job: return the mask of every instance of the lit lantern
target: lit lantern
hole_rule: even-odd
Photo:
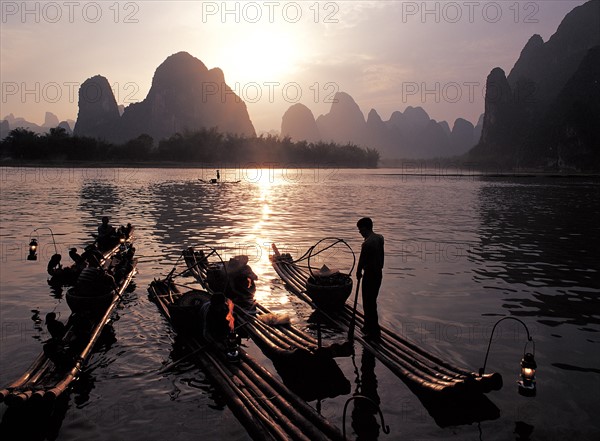
[[[32,261],[37,260],[37,252],[38,244],[36,238],[32,239],[31,240],[29,244],[29,254],[27,258],[27,260],[31,260]]]
[[[521,378],[518,382],[519,388],[519,394],[526,396],[535,396],[536,392],[536,379],[535,377],[537,365],[535,361],[534,355],[531,353],[525,353],[521,362]]]
[[[119,240],[119,250],[122,254],[123,253],[126,251],[126,238],[124,235],[120,235]]]
[[[513,320],[518,322],[523,325],[527,333],[527,341],[523,353],[524,354],[520,364],[521,368],[520,378],[518,382],[518,390],[520,395],[532,397],[536,395],[536,377],[535,377],[537,365],[534,358],[535,350],[535,343],[526,325],[522,320],[510,316],[499,319],[494,325],[491,332],[487,350],[484,361],[483,367],[479,369],[479,375],[482,376],[484,375],[487,362],[495,329],[503,320]],[[533,349],[532,348],[533,353],[526,352],[527,346],[531,342]]]

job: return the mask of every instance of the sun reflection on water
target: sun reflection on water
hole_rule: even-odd
[[[269,257],[271,252],[271,244],[273,240],[273,224],[272,211],[270,206],[273,195],[287,183],[281,178],[282,174],[279,170],[257,170],[255,175],[257,179],[253,182],[256,196],[255,200],[257,216],[247,240],[248,244],[252,244],[257,250],[256,255],[250,257],[250,263],[255,273],[260,277],[256,285],[257,289],[255,296],[256,301],[270,308],[285,305],[290,302],[285,290],[273,290],[270,283],[262,275],[268,274],[272,271]]]

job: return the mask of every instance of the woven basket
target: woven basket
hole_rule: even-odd
[[[339,272],[334,278],[330,277],[320,278],[322,277],[308,277],[306,284],[306,288],[307,294],[319,308],[327,310],[334,310],[342,308],[352,291],[353,280],[350,276]]]

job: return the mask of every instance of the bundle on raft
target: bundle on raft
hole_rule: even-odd
[[[355,339],[412,388],[445,397],[461,397],[498,390],[502,387],[502,377],[499,373],[488,374],[481,376],[443,360],[381,325],[381,338],[377,341],[365,339],[360,329],[364,324],[364,315],[358,310],[354,318],[351,305],[345,304],[342,308],[332,313],[321,309],[321,313],[342,330],[349,331],[352,320],[356,320],[356,334]],[[310,274],[298,264],[306,258],[307,253],[302,258],[295,261],[289,253],[281,254],[273,243],[274,253],[271,257],[273,267],[292,293],[315,308],[319,308],[305,291]]]
[[[47,266],[47,271],[50,276],[48,280],[48,284],[54,287],[65,286],[73,286],[76,282],[83,269],[92,266],[102,265],[114,255],[122,250],[131,246],[133,239],[134,227],[128,223],[127,226],[122,226],[117,230],[118,234],[107,243],[104,247],[100,247],[97,240],[85,246],[83,253],[79,254],[76,248],[69,249],[69,256],[73,263],[67,266],[61,263],[62,258],[61,254],[54,254],[50,259]]]
[[[30,400],[53,400],[65,392],[80,375],[95,346],[99,341],[112,315],[130,284],[136,271],[136,261],[133,257],[134,248],[130,248],[114,254],[105,262],[103,271],[110,274],[114,284],[97,297],[79,289],[75,295],[77,304],[65,324],[57,320],[54,313],[49,313],[45,320],[52,338],[45,342],[43,350],[22,376],[0,391],[0,401],[4,401],[7,405],[18,405]],[[72,301],[67,293],[67,302],[72,308]]]
[[[228,355],[226,345],[214,338],[206,339],[205,333],[191,330],[183,323],[172,314],[181,304],[181,298],[191,296],[199,300],[198,306],[209,300],[211,295],[204,291],[193,290],[181,294],[171,279],[153,281],[148,288],[150,299],[157,304],[161,312],[171,323],[185,341],[197,361],[223,395],[227,404],[254,440],[342,440],[342,435],[337,427],[333,426],[304,401],[257,363],[242,348],[238,348],[238,358],[234,363]]]
[[[308,250],[306,257],[308,271],[310,275],[306,280],[305,284],[306,288],[306,293],[318,308],[327,311],[333,312],[342,308],[352,291],[353,282],[351,277],[356,261],[354,252],[348,244],[341,239],[333,238],[324,238]],[[352,255],[352,265],[348,273],[344,273],[336,269],[330,268],[325,264],[319,270],[314,270],[311,264],[311,258],[319,253],[338,244],[344,244]],[[322,250],[315,252],[323,241],[333,241],[332,244]]]
[[[295,327],[287,320],[281,320],[265,307],[252,299],[245,298],[241,306],[235,302],[234,315],[241,331],[249,336],[267,357],[271,359],[277,371],[286,385],[305,400],[309,401],[346,394],[350,392],[350,384],[333,358],[352,355],[352,345],[333,344],[321,347],[313,336]],[[231,297],[230,291],[226,288],[227,282],[222,280],[216,286],[211,277],[211,270],[216,264],[210,260],[210,253],[206,254],[202,251],[196,251],[192,248],[188,248],[183,253],[189,274],[193,276],[205,290],[210,291],[224,289],[226,297]],[[244,262],[243,268],[247,268],[247,258],[236,256],[233,260]],[[245,275],[254,274],[251,270],[246,269],[240,274]]]

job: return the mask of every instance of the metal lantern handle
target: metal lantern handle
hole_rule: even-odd
[[[356,261],[355,253],[346,241],[342,239],[334,237],[327,237],[320,240],[314,245],[309,249],[308,259],[307,261],[308,269],[310,273],[311,277],[315,278],[310,262],[312,255],[317,255],[334,246],[339,243],[344,244],[350,251],[352,255],[353,259],[352,266],[348,274],[351,275],[354,269]],[[322,242],[326,241],[329,240],[335,241],[332,244],[317,252],[313,254],[313,252],[318,246]]]
[[[44,229],[49,231],[51,235],[55,251],[55,254],[58,254],[57,248],[54,235],[52,230],[48,227],[39,227],[32,230],[32,232],[30,234],[30,243],[31,241],[31,237],[35,231],[35,233],[37,233],[39,229],[40,230]],[[35,235],[38,240],[39,243],[39,235]]]
[[[532,341],[534,353],[535,355],[535,344],[529,332],[529,330],[525,323],[521,320],[517,318],[511,316],[507,316],[500,319],[496,322],[492,329],[484,361],[483,367],[479,369],[479,375],[483,377],[487,363],[492,342],[495,329],[502,321],[507,320],[513,320],[522,324],[526,331],[527,335],[527,341],[525,345],[524,351],[525,351],[528,343]]]

